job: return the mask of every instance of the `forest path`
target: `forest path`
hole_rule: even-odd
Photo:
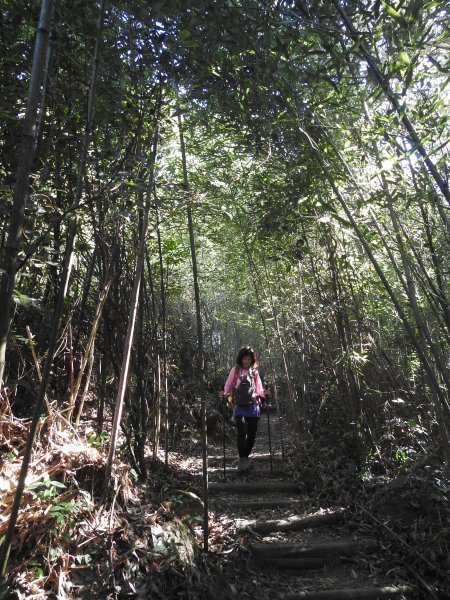
[[[315,497],[309,486],[296,476],[292,458],[282,458],[281,448],[280,425],[283,431],[286,456],[290,456],[289,449],[293,435],[287,418],[271,415],[272,463],[269,451],[269,438],[267,415],[263,415],[252,455],[252,469],[244,476],[237,469],[237,453],[234,440],[228,441],[224,473],[223,446],[210,443],[208,467],[210,482],[211,513],[222,522],[227,533],[235,542],[234,549],[226,552],[231,568],[227,577],[229,597],[294,600],[298,598],[321,599],[407,599],[406,588],[393,586],[388,576],[381,578],[375,567],[382,551],[379,542],[364,535],[364,527],[353,522],[343,506],[330,506],[325,498]]]

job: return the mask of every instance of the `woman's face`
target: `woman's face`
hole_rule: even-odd
[[[242,359],[242,365],[244,369],[249,369],[251,365],[252,359],[253,358],[249,355],[245,355]]]

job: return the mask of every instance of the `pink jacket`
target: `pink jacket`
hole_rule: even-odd
[[[238,372],[238,378],[241,373],[246,376],[249,372],[249,369],[244,369],[237,366],[232,368],[225,383],[224,392],[226,396],[231,392],[233,384],[236,374],[236,368]],[[265,394],[259,374],[259,372],[255,369],[255,386],[256,392],[259,397],[265,398]]]

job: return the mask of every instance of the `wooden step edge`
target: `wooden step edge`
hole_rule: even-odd
[[[320,558],[332,556],[348,556],[353,555],[361,551],[371,551],[378,548],[377,540],[369,539],[355,541],[330,541],[322,543],[312,544],[308,546],[304,544],[255,543],[250,545],[250,549],[255,558],[261,560],[268,560],[280,558]]]
[[[287,471],[279,468],[274,468],[271,472],[270,468],[251,468],[247,472],[254,475],[259,476],[276,477],[283,477],[287,475]],[[223,475],[224,470],[223,467],[209,467],[207,472],[211,475]],[[243,472],[238,468],[234,467],[225,469],[225,475],[239,475]]]
[[[210,483],[237,483],[247,481],[252,483],[256,483],[263,481],[270,480],[271,484],[277,481],[281,482],[292,481],[292,478],[283,473],[277,472],[250,470],[251,471],[242,472],[238,471],[232,472],[227,471],[224,480],[223,472],[209,473],[209,479]]]
[[[266,560],[257,560],[258,564],[270,569],[291,570],[308,570],[321,569],[332,562],[333,557],[308,557],[306,558],[281,558]]]
[[[214,482],[210,483],[209,488],[210,492],[223,492],[239,494],[240,493],[263,493],[265,494],[273,492],[299,492],[300,488],[299,483],[288,481],[290,482],[282,481],[278,482],[268,481],[259,481],[257,482],[235,483],[216,483]]]
[[[259,455],[255,454],[250,456],[250,461],[270,461],[270,454],[263,453]],[[209,461],[223,461],[223,455],[212,455],[208,457]],[[225,461],[226,463],[231,462],[237,462],[239,458],[235,455],[233,456],[226,456]],[[282,457],[278,455],[272,455],[272,462],[282,462]]]
[[[414,589],[409,586],[387,586],[376,588],[346,588],[317,591],[303,591],[295,593],[290,593],[285,596],[285,600],[376,600],[393,600],[398,599],[411,593]]]
[[[302,501],[295,499],[275,499],[273,500],[266,500],[244,501],[238,503],[233,506],[233,510],[239,511],[269,509],[286,508],[295,507],[299,506]],[[218,497],[215,502],[216,503],[220,504],[220,500]],[[226,504],[227,500],[223,500],[223,504]]]
[[[238,529],[241,531],[251,531],[260,534],[265,534],[273,532],[296,531],[300,531],[305,529],[331,526],[340,523],[344,520],[344,511],[333,512],[303,517],[296,516],[278,520],[260,521],[258,520],[247,523]]]

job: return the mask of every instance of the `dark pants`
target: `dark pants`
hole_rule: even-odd
[[[250,454],[254,444],[256,436],[259,418],[260,417],[248,417],[236,416],[235,418],[237,429],[237,444],[239,456],[241,458],[248,458]]]

